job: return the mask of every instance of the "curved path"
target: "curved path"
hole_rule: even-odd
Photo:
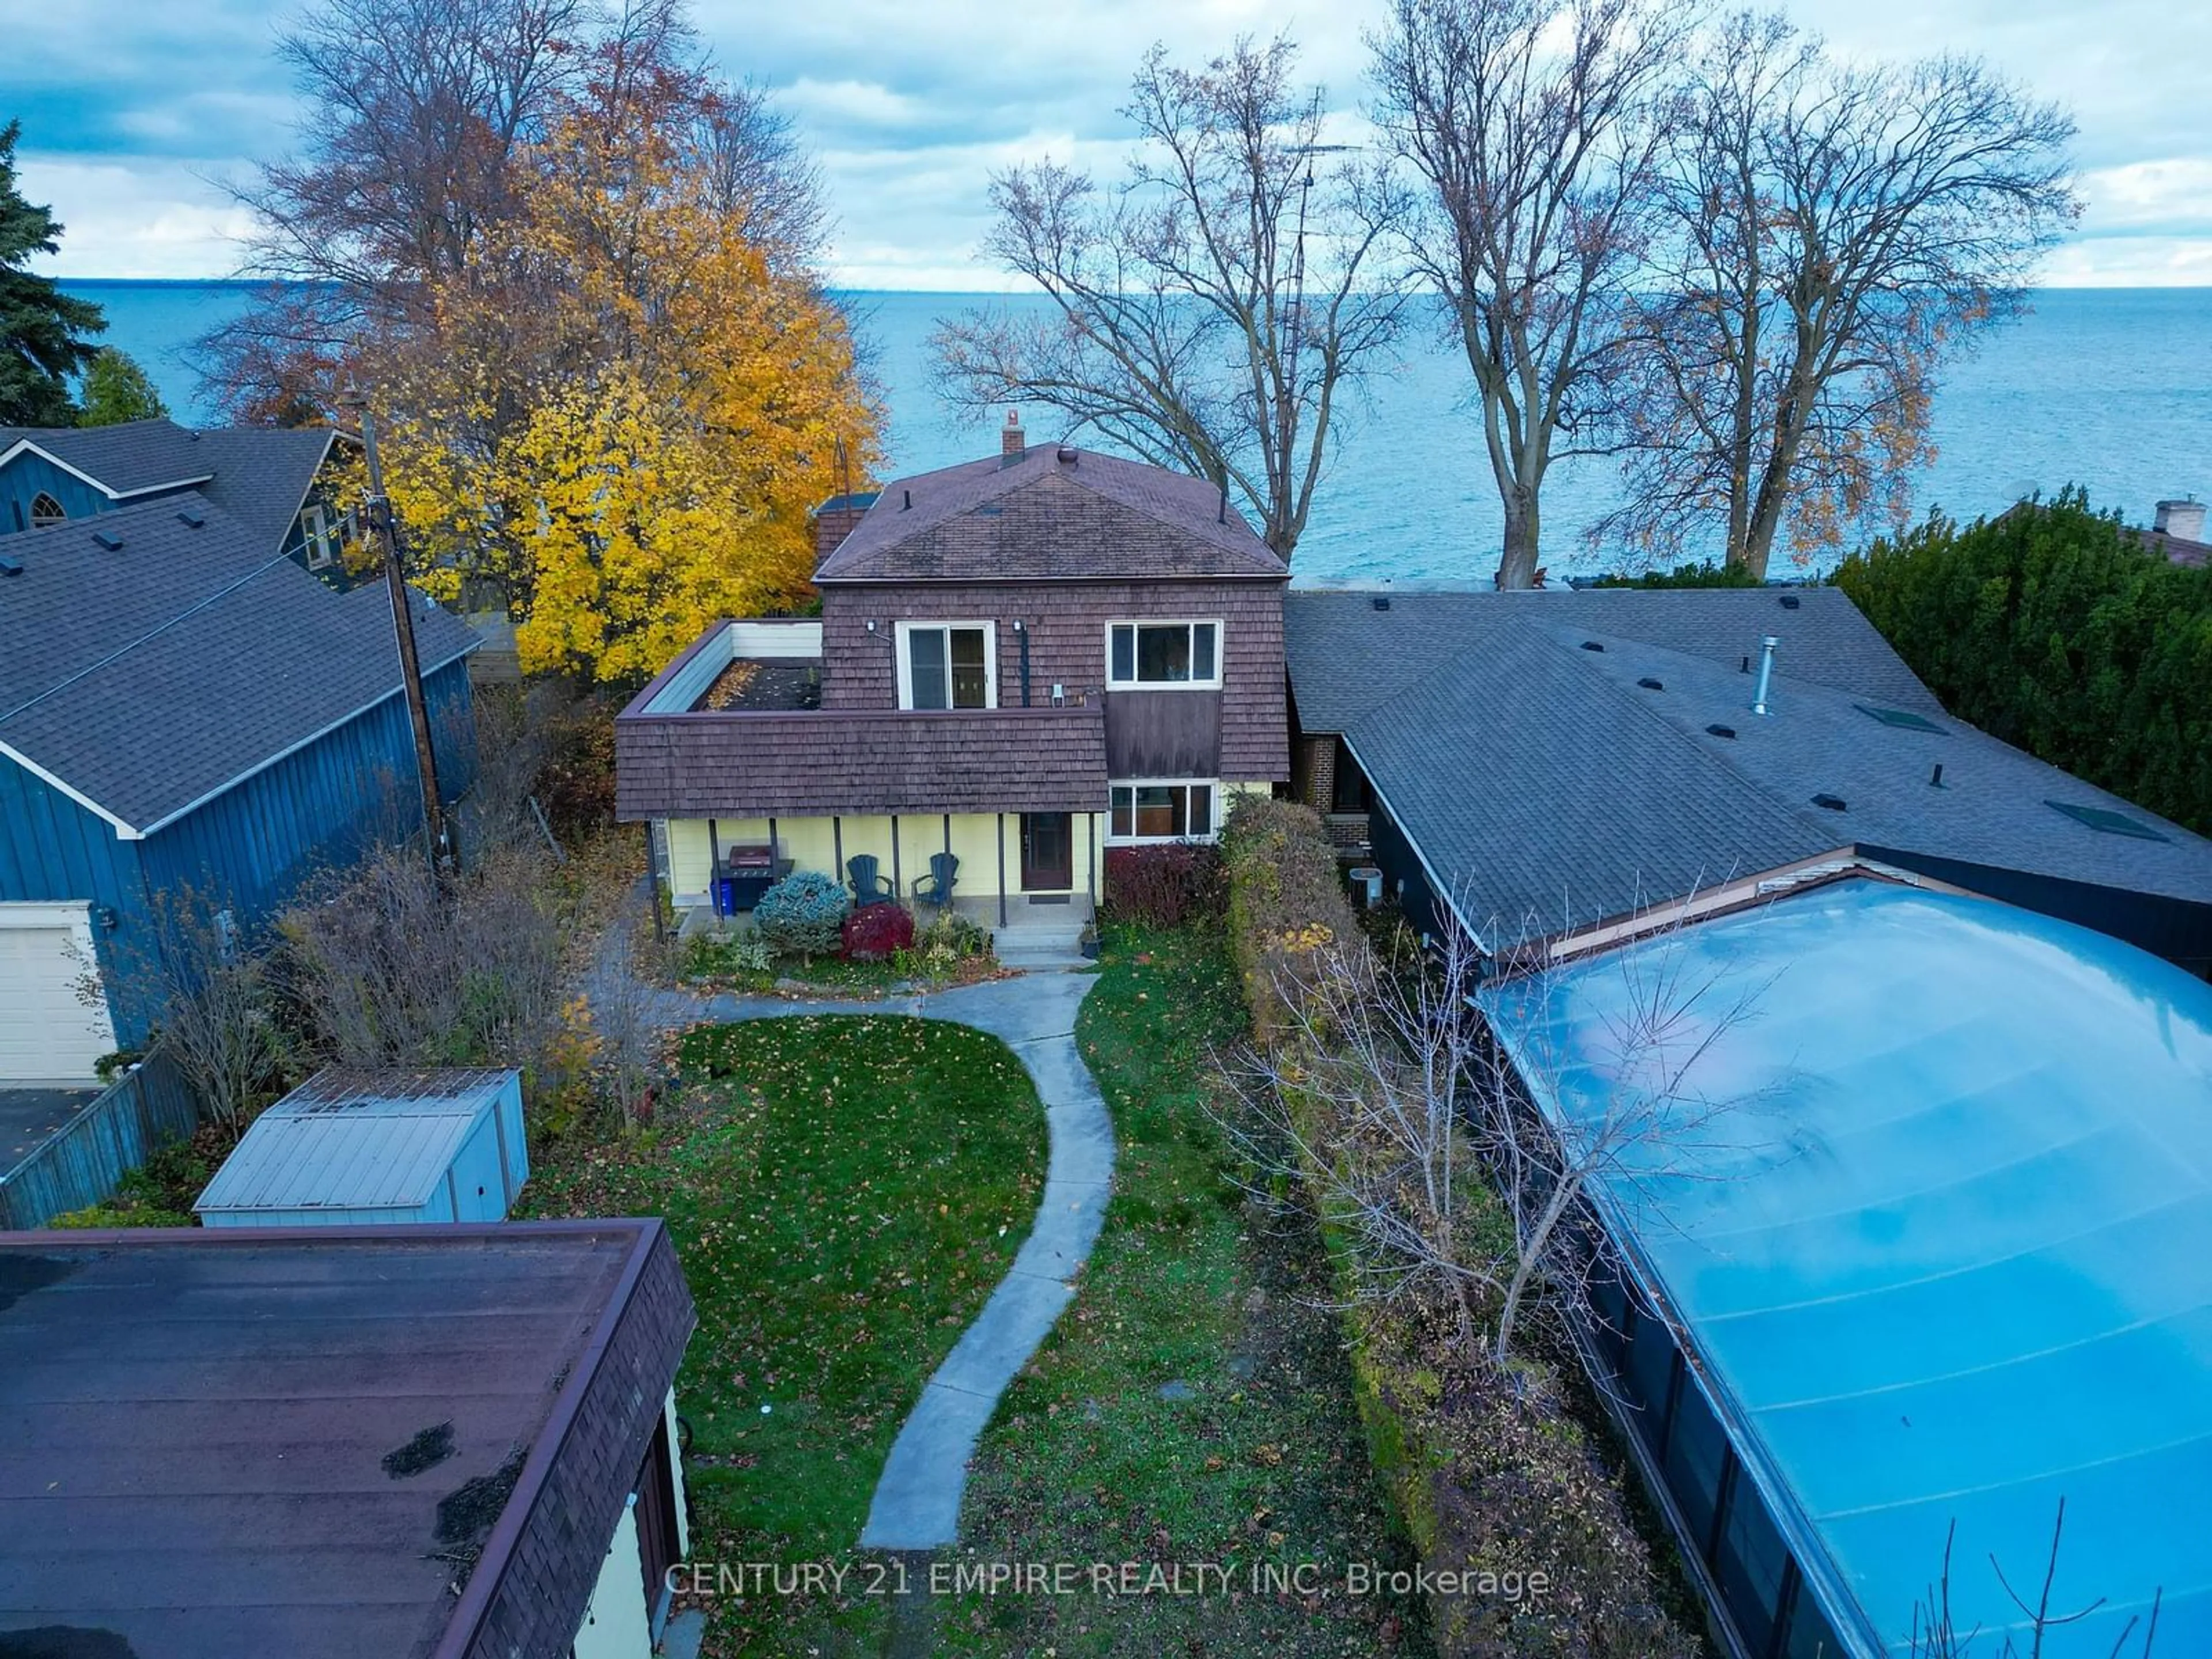
[[[963,1024],[1000,1037],[1022,1059],[1047,1111],[1050,1151],[1046,1183],[1035,1223],[1005,1279],[929,1381],[890,1450],[860,1543],[867,1548],[925,1549],[954,1543],[969,1459],[1000,1395],[1033,1353],[1075,1293],[1072,1282],[1100,1231],[1110,1191],[1115,1152],[1111,1122],[1094,1080],[1080,1059],[1073,1034],[1078,1007],[1096,981],[1091,974],[1031,974],[918,996],[866,1001],[714,996],[696,1012],[710,1021],[817,1014],[901,1013]]]

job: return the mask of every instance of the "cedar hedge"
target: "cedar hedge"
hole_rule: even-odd
[[[1624,1481],[1635,1480],[1566,1404],[1564,1389],[1534,1364],[1508,1374],[1462,1342],[1456,1313],[1406,1297],[1386,1302],[1355,1297],[1342,1239],[1332,1237],[1369,1454],[1425,1565],[1440,1571],[1546,1576],[1548,1594],[1536,1604],[1473,1594],[1431,1597],[1438,1653],[1557,1659],[1686,1659],[1703,1645],[1667,1613],[1650,1547],[1636,1528]],[[1246,796],[1233,806],[1224,836],[1232,946],[1257,1039],[1282,1058],[1293,1030],[1280,998],[1301,966],[1337,939],[1366,949],[1319,817],[1304,805]],[[1317,1100],[1286,1100],[1308,1146],[1339,1145]],[[1301,1062],[1278,1067],[1294,1077]]]

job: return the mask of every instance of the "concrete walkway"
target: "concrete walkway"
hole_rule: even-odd
[[[1007,1275],[927,1385],[890,1449],[860,1543],[865,1548],[922,1550],[954,1543],[969,1458],[1000,1396],[1036,1349],[1075,1293],[1072,1284],[1100,1231],[1110,1191],[1115,1152],[1111,1122],[1094,1080],[1080,1059],[1073,1035],[1077,1011],[1096,981],[1091,974],[1035,973],[916,996],[864,1001],[719,996],[706,1000],[697,1017],[719,1021],[823,1014],[908,1014],[969,1025],[1001,1038],[1022,1060],[1047,1111],[1050,1151],[1046,1184],[1036,1221]]]

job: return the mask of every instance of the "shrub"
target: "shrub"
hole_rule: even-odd
[[[833,877],[820,872],[801,871],[784,878],[764,893],[753,912],[755,926],[774,951],[807,957],[834,952],[841,947],[842,925],[849,908],[849,898],[842,886]]]
[[[902,970],[911,976],[943,978],[952,975],[964,961],[990,957],[994,947],[988,930],[957,913],[945,911],[917,935],[914,947],[899,953],[896,958]]]
[[[842,951],[849,958],[860,961],[883,961],[913,946],[916,936],[913,915],[904,907],[892,902],[866,906],[852,913],[842,925]]]
[[[1109,849],[1106,856],[1104,898],[1109,918],[1173,927],[1193,917],[1220,915],[1226,900],[1221,855],[1216,848],[1204,843],[1181,842]]]
[[[683,969],[685,978],[708,979],[727,975],[748,975],[769,973],[774,967],[774,951],[768,939],[757,928],[725,935],[710,933],[696,933],[683,945]]]

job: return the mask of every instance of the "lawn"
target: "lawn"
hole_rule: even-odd
[[[899,1017],[807,1017],[694,1029],[681,1040],[684,1087],[655,1127],[635,1137],[573,1138],[540,1150],[526,1205],[533,1215],[662,1214],[676,1241],[701,1317],[678,1382],[679,1410],[694,1431],[687,1468],[696,1511],[695,1562],[850,1561],[882,1462],[922,1385],[997,1285],[1029,1229],[1042,1188],[1047,1143],[1043,1115],[1027,1073],[997,1039],[962,1027]],[[709,1655],[873,1652],[885,1614],[879,1599],[848,1596],[719,1597],[711,1603]]]
[[[1419,1608],[1401,1599],[1346,1599],[1336,1589],[1351,1561],[1411,1565],[1411,1551],[1392,1536],[1367,1463],[1325,1262],[1311,1223],[1247,1201],[1231,1153],[1206,1110],[1211,1052],[1237,1039],[1245,1020],[1223,937],[1204,925],[1173,931],[1109,930],[1099,984],[1083,1006],[1077,1037],[1114,1116],[1119,1146],[1115,1196],[1074,1304],[1006,1398],[985,1437],[968,1491],[956,1561],[1224,1564],[1243,1587],[1255,1564],[1316,1567],[1323,1593],[1180,1595],[977,1595],[938,1601],[912,1650],[968,1655],[1304,1655],[1428,1651]]]

